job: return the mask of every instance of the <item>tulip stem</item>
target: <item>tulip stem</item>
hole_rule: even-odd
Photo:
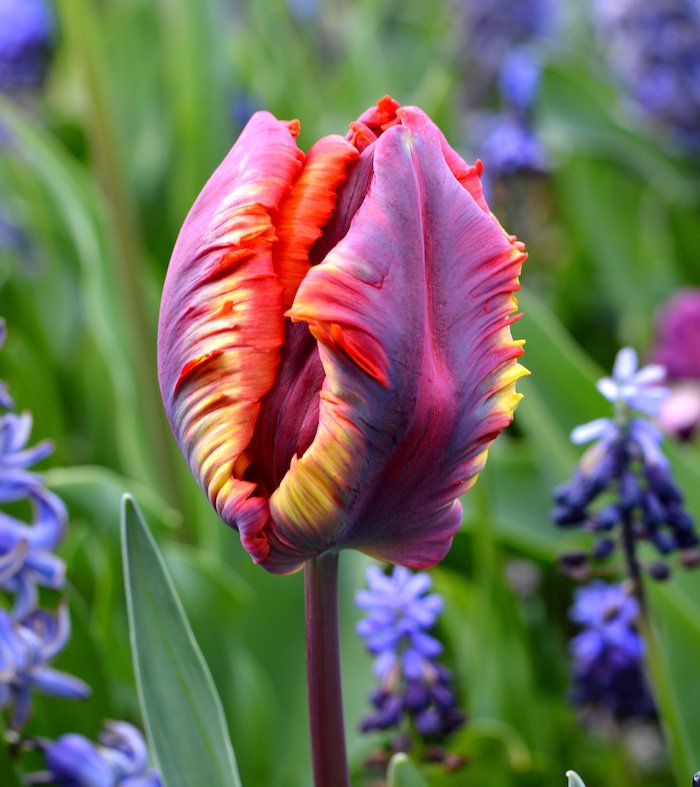
[[[308,692],[312,755],[315,787],[350,787],[345,746],[340,669],[338,614],[338,553],[321,556],[308,561],[305,568],[305,588]]]

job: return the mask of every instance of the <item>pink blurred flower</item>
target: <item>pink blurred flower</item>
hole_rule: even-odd
[[[700,424],[700,289],[687,289],[679,290],[659,312],[656,327],[656,337],[651,353],[653,360],[665,367],[671,395],[663,405],[659,418],[660,425],[667,431],[686,439],[692,437]]]

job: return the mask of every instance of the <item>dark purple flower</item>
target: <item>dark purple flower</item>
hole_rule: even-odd
[[[65,645],[70,635],[70,622],[67,607],[62,604],[55,615],[43,610],[32,611],[22,622],[14,621],[5,610],[0,609],[0,708],[12,707],[11,726],[16,729],[23,727],[29,716],[33,691],[74,699],[83,699],[89,696],[90,688],[77,678],[52,668],[49,664]]]
[[[54,30],[54,21],[48,0],[0,0],[0,91],[11,94],[37,89],[43,84],[47,71]]]
[[[644,643],[635,626],[639,611],[639,604],[619,586],[597,581],[588,586],[576,589],[569,617],[583,629],[569,642],[572,656],[573,698],[577,704],[604,707],[618,719],[653,716],[654,712],[653,702],[643,674]]]
[[[97,746],[80,734],[68,734],[45,746],[45,756],[47,771],[29,776],[28,784],[56,784],[62,787],[161,787],[161,780],[157,770],[148,767],[148,750],[142,734],[133,726],[124,722],[106,722]]]
[[[597,33],[603,43],[612,69],[634,104],[651,119],[671,132],[680,143],[695,149],[700,148],[700,10],[695,0],[647,0],[642,3],[635,0],[593,0],[594,23]]]
[[[426,737],[443,737],[464,723],[464,716],[458,708],[450,674],[437,660],[442,651],[441,643],[426,632],[434,626],[443,605],[442,597],[434,593],[427,595],[432,582],[426,573],[412,573],[404,567],[396,566],[392,574],[387,576],[377,566],[367,569],[367,580],[370,589],[357,592],[356,604],[367,611],[366,617],[357,625],[357,632],[366,642],[368,651],[375,656],[374,670],[379,683],[371,698],[374,710],[362,723],[363,731],[386,729],[399,727],[404,718],[412,720],[419,733]]]

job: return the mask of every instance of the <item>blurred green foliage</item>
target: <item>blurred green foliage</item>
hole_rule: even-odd
[[[479,145],[471,135],[463,99],[468,81],[457,0],[320,2],[316,16],[296,18],[282,0],[59,0],[59,35],[48,90],[28,110],[0,101],[0,123],[9,140],[0,149],[0,207],[28,229],[30,249],[24,253],[0,252],[0,309],[10,333],[0,358],[0,378],[8,381],[19,408],[33,411],[36,437],[50,437],[57,444],[47,482],[69,503],[72,527],[62,550],[68,562],[74,637],[58,664],[90,681],[96,694],[85,706],[50,700],[38,702],[32,727],[48,736],[74,730],[94,735],[103,717],[138,719],[118,546],[119,499],[124,490],[135,494],[153,527],[221,696],[244,785],[303,787],[311,783],[305,698],[302,577],[272,577],[252,565],[233,534],[217,521],[174,448],[161,409],[155,377],[155,337],[159,291],[179,226],[198,191],[240,131],[240,115],[259,107],[302,122],[302,147],[323,133],[338,131],[384,93],[423,107],[466,155]],[[625,112],[595,62],[585,24],[578,25],[549,53],[536,120],[552,156],[552,176],[500,184],[493,192],[494,211],[529,247],[521,304],[525,315],[513,332],[527,340],[525,395],[513,429],[495,445],[481,481],[465,499],[465,523],[446,562],[432,573],[447,601],[440,631],[471,723],[450,742],[450,750],[468,758],[468,766],[452,774],[433,764],[423,770],[431,786],[541,787],[563,783],[564,768],[574,766],[596,787],[661,787],[672,782],[664,757],[646,760],[634,746],[646,730],[588,730],[567,703],[566,611],[572,587],[555,570],[557,549],[582,541],[549,524],[549,490],[569,475],[579,453],[567,441],[572,426],[606,413],[593,383],[623,343],[647,348],[656,307],[681,284],[700,284],[700,165],[665,146]],[[700,641],[700,573],[677,573],[672,584],[654,589],[652,604],[658,617],[669,675],[696,766],[700,766],[700,685],[696,679]],[[342,653],[348,741],[355,785],[371,785],[362,764],[380,739],[356,731],[372,682],[370,662],[354,632],[353,598],[368,560],[357,554],[343,554],[341,570]],[[693,514],[700,519],[700,454],[697,445],[674,446],[672,457]],[[391,784],[421,784],[406,764],[397,763]],[[535,584],[524,591],[511,576],[523,566]]]

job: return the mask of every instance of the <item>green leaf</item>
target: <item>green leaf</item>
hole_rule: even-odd
[[[191,787],[195,785],[216,785],[220,787],[240,787],[238,772],[220,701],[207,667],[157,546],[133,498],[124,495],[122,510],[122,537],[126,590],[132,650],[139,694],[145,721],[156,759],[166,787]]]
[[[568,787],[586,787],[581,779],[575,772],[571,771],[567,771],[566,775],[568,779]]]
[[[0,773],[2,776],[2,783],[4,787],[21,787],[21,783],[9,753],[9,747],[5,741],[5,733],[3,721],[4,720],[0,719]]]
[[[388,787],[427,787],[427,783],[420,773],[405,754],[399,753],[394,756],[389,764],[388,775]]]

